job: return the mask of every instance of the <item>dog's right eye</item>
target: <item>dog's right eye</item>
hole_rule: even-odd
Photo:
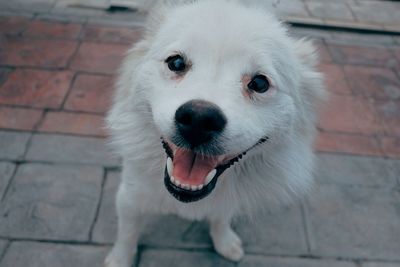
[[[179,73],[181,73],[185,71],[187,67],[185,60],[182,56],[178,55],[174,55],[167,58],[165,61],[167,64],[169,69],[174,72]]]

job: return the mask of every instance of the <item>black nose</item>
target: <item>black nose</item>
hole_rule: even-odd
[[[200,145],[209,141],[222,132],[226,125],[227,121],[223,113],[215,104],[201,100],[193,100],[184,104],[176,110],[175,119],[179,134],[193,147]]]

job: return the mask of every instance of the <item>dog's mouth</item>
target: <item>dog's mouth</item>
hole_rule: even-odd
[[[163,138],[162,139],[162,143],[167,156],[167,163],[165,169],[164,183],[168,191],[172,195],[178,200],[185,203],[194,202],[203,199],[211,193],[215,187],[218,179],[226,170],[236,163],[239,162],[246,153],[255,147],[267,141],[269,137],[266,137],[259,140],[255,145],[239,154],[234,156],[224,155],[207,155],[196,153],[195,151],[185,148],[179,147]]]

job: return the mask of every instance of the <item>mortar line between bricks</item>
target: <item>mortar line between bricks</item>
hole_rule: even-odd
[[[104,194],[104,188],[107,180],[108,172],[106,168],[103,168],[103,175],[102,180],[99,197],[96,208],[93,220],[91,225],[90,228],[88,236],[88,240],[91,241],[93,240],[93,232],[99,217],[100,209],[101,207]]]
[[[62,109],[41,107],[34,107],[22,105],[6,104],[0,104],[0,108],[7,108],[22,109],[29,110],[42,111],[46,110],[48,112],[62,112],[74,114],[79,114],[103,116],[107,115],[103,112],[98,112],[88,111],[78,110]],[[5,130],[7,130],[7,128],[2,128]],[[22,131],[24,130],[20,130],[18,131]],[[14,130],[17,131],[19,130]]]
[[[77,79],[79,73],[75,72],[70,82],[67,92],[64,97],[62,101],[62,102],[57,110],[58,111],[59,111],[63,110],[68,99],[71,94],[72,91],[75,83]]]
[[[103,167],[111,171],[120,171],[120,166],[118,165],[108,165],[92,163],[84,163],[76,162],[60,161],[56,162],[52,161],[40,160],[16,160],[0,158],[0,162],[5,162],[22,165],[23,164],[38,164],[54,166],[54,165],[69,166],[73,165],[84,166]]]
[[[64,66],[65,67],[49,67],[43,66],[23,65],[13,65],[1,64],[0,62],[0,68],[8,68],[12,70],[13,71],[17,69],[31,70],[46,71],[54,72],[63,71],[69,71],[73,72],[74,71],[78,73],[79,74],[84,74],[95,75],[108,76],[112,76],[118,73],[101,72],[82,70],[76,70],[70,69]]]
[[[300,209],[302,220],[303,228],[305,235],[307,250],[308,254],[311,254],[311,238],[310,233],[308,217],[307,219],[306,216],[305,209],[304,204],[305,206],[304,202],[301,202],[300,205]]]
[[[9,180],[9,181],[6,186],[4,191],[3,194],[0,199],[0,203],[2,203],[5,199],[7,194],[10,189],[17,172],[18,169],[20,165],[20,163],[15,163],[15,167],[12,174],[10,179]]]
[[[0,266],[5,256],[11,245],[11,243],[8,239],[7,242],[6,246],[4,250],[0,255]]]
[[[76,137],[92,139],[104,140],[107,138],[105,137],[104,137],[96,135],[86,135],[70,133],[48,132],[42,132],[37,130],[27,131],[15,129],[0,129],[0,132],[6,132],[25,133],[31,133],[34,135],[49,135],[71,137]]]

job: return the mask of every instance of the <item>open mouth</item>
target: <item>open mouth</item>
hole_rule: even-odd
[[[239,161],[245,156],[248,151],[261,144],[267,141],[268,137],[266,137],[259,140],[254,146],[235,156],[219,155],[207,155],[199,154],[194,151],[184,148],[179,147],[161,137],[164,149],[167,155],[167,162],[165,170],[164,183],[168,191],[172,195],[178,200],[185,203],[194,202],[203,199],[211,193],[215,187],[218,179],[226,170]]]

